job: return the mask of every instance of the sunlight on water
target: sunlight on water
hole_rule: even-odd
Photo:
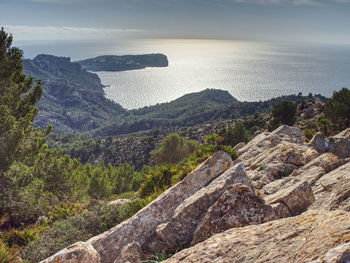
[[[274,44],[255,42],[211,40],[152,39],[154,40],[140,40],[103,43],[86,42],[48,44],[44,46],[23,46],[26,55],[34,56],[36,50],[57,55],[70,56],[75,60],[102,55],[111,54],[115,55],[134,54],[163,53],[169,57],[169,68],[151,68],[121,72],[99,72],[102,83],[109,87],[105,88],[106,96],[129,109],[171,101],[187,93],[200,91],[209,88],[228,90],[236,99],[250,101],[263,100],[282,95],[296,94],[300,92],[304,94],[312,93],[330,96],[334,90],[338,90],[343,87],[350,87],[350,46],[307,46],[287,44]]]

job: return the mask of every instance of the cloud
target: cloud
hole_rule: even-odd
[[[20,26],[8,25],[4,26],[6,30],[14,35],[16,40],[65,40],[70,39],[74,40],[87,39],[112,39],[135,34],[136,33],[143,32],[143,30],[131,29],[118,29],[114,28],[110,29],[102,28],[75,27],[66,27],[44,26]]]

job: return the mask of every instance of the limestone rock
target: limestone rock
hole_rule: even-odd
[[[281,137],[284,141],[287,141],[300,144],[305,142],[305,136],[301,130],[299,128],[291,126],[285,125],[283,125],[281,126],[272,132],[272,135],[277,135]]]
[[[146,257],[141,248],[139,244],[135,242],[134,242],[130,244],[129,244],[122,249],[120,258],[114,261],[114,263],[140,263],[146,259]]]
[[[315,196],[315,203],[310,207],[313,209],[327,209],[331,210],[340,208],[343,202],[350,199],[350,162],[349,162],[339,167],[331,172],[324,175],[317,181],[313,187],[313,191]]]
[[[157,234],[161,240],[170,246],[173,246],[177,244],[188,245],[191,241],[196,227],[211,205],[216,202],[229,186],[234,183],[239,183],[244,184],[253,191],[253,187],[246,174],[244,166],[241,163],[232,167],[208,185],[208,186],[201,189],[178,206],[175,211],[173,216],[170,221],[157,227]]]
[[[240,142],[242,143],[238,143],[233,149],[237,151],[245,146],[247,144],[244,142]]]
[[[337,156],[341,158],[349,158],[350,156],[350,139],[344,138],[340,137],[342,138],[334,138],[330,139],[329,150]]]
[[[126,204],[132,201],[128,199],[117,199],[113,201],[112,201],[107,204],[107,206],[121,206]]]
[[[350,139],[350,128],[347,128],[347,129],[334,136],[334,138],[345,138]]]
[[[342,244],[350,242],[350,213],[343,211],[309,211],[299,216],[283,219],[271,221],[263,224],[231,229],[219,234],[217,234],[191,248],[183,250],[164,262],[165,263],[187,263],[192,262],[213,263],[252,262],[256,263],[269,262],[273,263],[278,262],[305,262],[308,260],[315,260],[323,253]]]
[[[203,241],[214,234],[219,233],[231,228],[235,228],[249,225],[260,224],[275,219],[275,216],[271,206],[266,205],[263,199],[259,198],[251,189],[245,185],[239,184],[232,184],[212,207],[211,206],[201,224],[197,228],[194,234],[191,244],[193,245]]]
[[[326,252],[326,253],[316,260],[312,261],[308,261],[308,263],[346,263],[350,262],[350,242],[348,243],[342,244],[334,248],[333,248]]]
[[[269,204],[283,203],[287,206],[292,216],[298,215],[307,210],[308,207],[315,201],[313,193],[311,187],[307,182],[299,181],[295,181],[293,185],[287,185],[286,187],[282,187],[279,191],[273,194],[266,197],[265,198],[266,203]]]
[[[311,146],[318,152],[321,154],[327,152],[329,148],[329,144],[327,140],[324,137],[321,132],[317,132],[311,140],[309,144]]]
[[[54,263],[58,262],[63,263],[101,263],[100,258],[98,253],[91,244],[84,242],[78,242],[60,251],[56,254],[53,256],[42,261],[40,262],[43,263]]]
[[[170,220],[177,206],[226,170],[232,165],[232,161],[229,155],[223,151],[219,151],[203,163],[188,175],[180,182],[166,191],[154,201],[132,217],[106,232],[94,237],[88,241],[93,245],[100,255],[102,262],[107,263],[113,262],[120,257],[121,249],[130,243],[134,242],[138,242],[142,248],[147,244],[151,244],[154,240],[155,236],[155,230],[157,226]]]
[[[277,204],[272,204],[271,206],[276,218],[284,218],[291,217],[292,215],[287,206],[283,203],[275,203]]]

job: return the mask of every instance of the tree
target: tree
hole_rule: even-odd
[[[43,92],[40,80],[34,86],[34,81],[32,77],[26,77],[22,72],[22,51],[15,47],[11,47],[13,38],[6,33],[2,27],[0,34],[0,177],[6,172],[15,159],[25,155],[25,150],[34,149],[28,146],[30,137],[33,137],[33,129],[31,125],[39,110],[34,106],[39,100]],[[40,148],[40,144],[45,143],[37,137],[33,142],[39,143],[36,148]]]
[[[272,120],[269,122],[268,127],[270,131],[276,128],[281,124],[292,125],[295,123],[296,119],[296,112],[297,106],[294,102],[283,101],[282,103],[273,107],[272,112]]]
[[[233,126],[235,127],[230,127],[226,129],[222,129],[219,133],[219,135],[224,138],[223,139],[222,144],[227,145],[234,146],[239,143],[242,142],[248,142],[249,140],[249,135],[244,125],[241,121],[239,121]]]
[[[165,138],[158,149],[152,152],[151,151],[152,159],[158,164],[162,163],[175,164],[182,160],[189,155],[194,152],[195,149],[198,148],[198,142],[191,140],[187,140],[183,137],[175,133],[174,133],[165,137]]]
[[[327,118],[329,118],[332,122],[336,129],[341,130],[345,128],[350,127],[350,90],[346,88],[344,88],[337,92],[334,92],[333,95],[328,101],[323,110]]]

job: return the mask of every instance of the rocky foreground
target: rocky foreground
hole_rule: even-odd
[[[94,262],[98,263],[141,262],[146,259],[145,255],[170,250],[176,251],[187,246],[165,262],[334,262],[350,262],[350,128],[327,141],[321,134],[316,134],[310,143],[305,143],[305,137],[299,128],[282,126],[271,133],[267,132],[260,134],[246,145],[238,145],[239,158],[233,162],[225,152],[218,152],[203,163],[180,182],[166,191],[159,197],[132,217],[108,231],[87,241],[74,244],[42,262]]]

